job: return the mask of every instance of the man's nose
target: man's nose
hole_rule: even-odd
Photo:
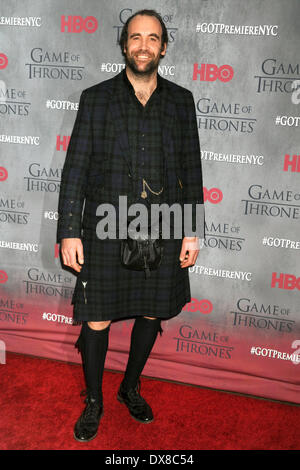
[[[148,46],[148,39],[145,37],[141,37],[140,47],[142,51],[147,52]]]
[[[138,52],[141,54],[144,54],[149,55],[149,52],[147,48],[145,46],[144,48],[140,48]]]

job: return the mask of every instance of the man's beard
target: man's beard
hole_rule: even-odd
[[[161,58],[160,55],[153,59],[148,62],[146,66],[143,70],[139,70],[138,66],[136,64],[134,57],[129,57],[127,52],[125,56],[125,61],[126,65],[130,68],[133,73],[139,76],[145,76],[143,77],[149,76],[155,71],[158,69],[158,66]],[[136,53],[135,56],[137,55]]]

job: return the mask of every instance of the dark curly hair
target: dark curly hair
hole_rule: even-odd
[[[128,35],[128,26],[131,20],[138,15],[141,15],[152,16],[158,19],[161,25],[162,29],[162,37],[161,41],[162,43],[161,45],[163,49],[164,44],[168,45],[168,36],[167,29],[161,16],[161,15],[154,10],[143,9],[138,11],[128,18],[122,29],[122,31],[120,37],[119,44],[121,48],[121,52],[123,56],[125,56],[124,49],[125,44],[127,43]]]

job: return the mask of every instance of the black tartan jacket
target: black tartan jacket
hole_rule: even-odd
[[[59,215],[57,233],[57,241],[66,238],[82,238],[82,229],[92,229],[96,233],[96,225],[100,218],[96,216],[97,206],[102,203],[109,203],[116,206],[119,201],[119,195],[128,195],[128,205],[131,201],[130,196],[135,176],[131,169],[126,120],[126,111],[128,95],[124,91],[123,71],[114,77],[89,88],[83,91],[80,98],[79,108],[70,140],[62,174],[58,211]],[[162,117],[162,139],[165,161],[165,178],[166,184],[165,201],[169,204],[177,203],[184,204],[192,204],[194,209],[198,205],[202,219],[197,235],[204,239],[204,208],[200,148],[193,95],[190,91],[158,75],[158,80],[162,81],[161,109]]]

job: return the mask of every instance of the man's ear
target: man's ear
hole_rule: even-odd
[[[160,51],[161,56],[164,56],[166,53],[167,48],[167,44],[165,42],[161,49],[161,53]]]

